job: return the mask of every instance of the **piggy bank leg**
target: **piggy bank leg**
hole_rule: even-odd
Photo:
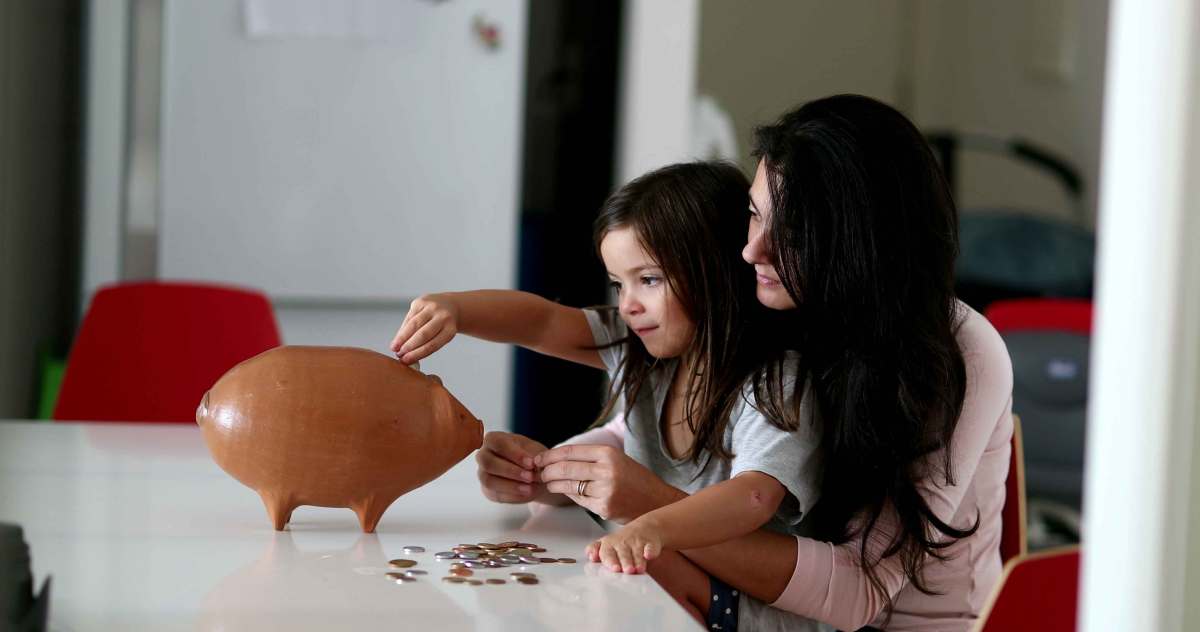
[[[275,494],[265,491],[261,491],[260,496],[265,506],[276,531],[283,531],[290,520],[292,513],[297,504],[289,497],[283,494]]]
[[[386,510],[395,499],[381,499],[375,496],[355,502],[350,508],[357,514],[359,519],[361,528],[364,533],[374,533],[378,522]]]

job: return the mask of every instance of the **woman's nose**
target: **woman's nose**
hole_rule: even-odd
[[[768,248],[762,231],[751,227],[748,233],[748,240],[746,245],[742,251],[742,256],[745,261],[750,264],[766,264],[770,262],[770,252]]]

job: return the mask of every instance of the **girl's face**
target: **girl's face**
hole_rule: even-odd
[[[771,220],[772,202],[768,182],[769,173],[764,162],[760,160],[750,191],[750,218],[747,243],[742,252],[743,259],[754,266],[757,281],[756,296],[760,303],[771,309],[784,310],[796,308],[796,304],[781,283],[775,267],[775,255],[768,242],[768,229]]]
[[[687,351],[695,332],[695,325],[668,284],[661,267],[645,251],[632,228],[623,227],[609,231],[601,240],[600,251],[612,285],[617,289],[620,315],[630,330],[640,338],[648,352],[656,358],[672,358],[681,356]]]

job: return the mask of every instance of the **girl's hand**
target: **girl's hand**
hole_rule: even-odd
[[[608,520],[624,523],[637,518],[643,514],[686,497],[686,493],[669,485],[651,471],[616,448],[602,445],[565,445],[543,452],[534,458],[534,464],[541,469],[541,479],[548,491],[565,495],[576,503]],[[583,482],[583,495],[579,494]]]
[[[547,449],[543,444],[518,434],[492,431],[486,434],[481,447],[476,453],[478,476],[484,496],[493,501],[507,503],[525,503],[546,495],[545,485],[536,482],[533,457]]]
[[[391,343],[390,348],[404,364],[412,364],[432,354],[450,341],[458,331],[458,308],[449,296],[442,294],[428,294],[414,300],[402,324]]]
[[[616,532],[608,535],[594,542],[587,547],[586,553],[589,560],[602,563],[605,567],[616,572],[635,574],[646,572],[647,561],[654,560],[661,554],[663,547],[662,531],[654,521],[645,516],[631,522]]]

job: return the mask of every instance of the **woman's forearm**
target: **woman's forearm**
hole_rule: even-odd
[[[796,560],[796,542],[795,537],[763,529],[759,529],[747,535],[712,546],[698,549],[688,549],[681,552],[689,559],[710,574],[741,591],[767,603],[773,603],[786,588],[795,570]]]

